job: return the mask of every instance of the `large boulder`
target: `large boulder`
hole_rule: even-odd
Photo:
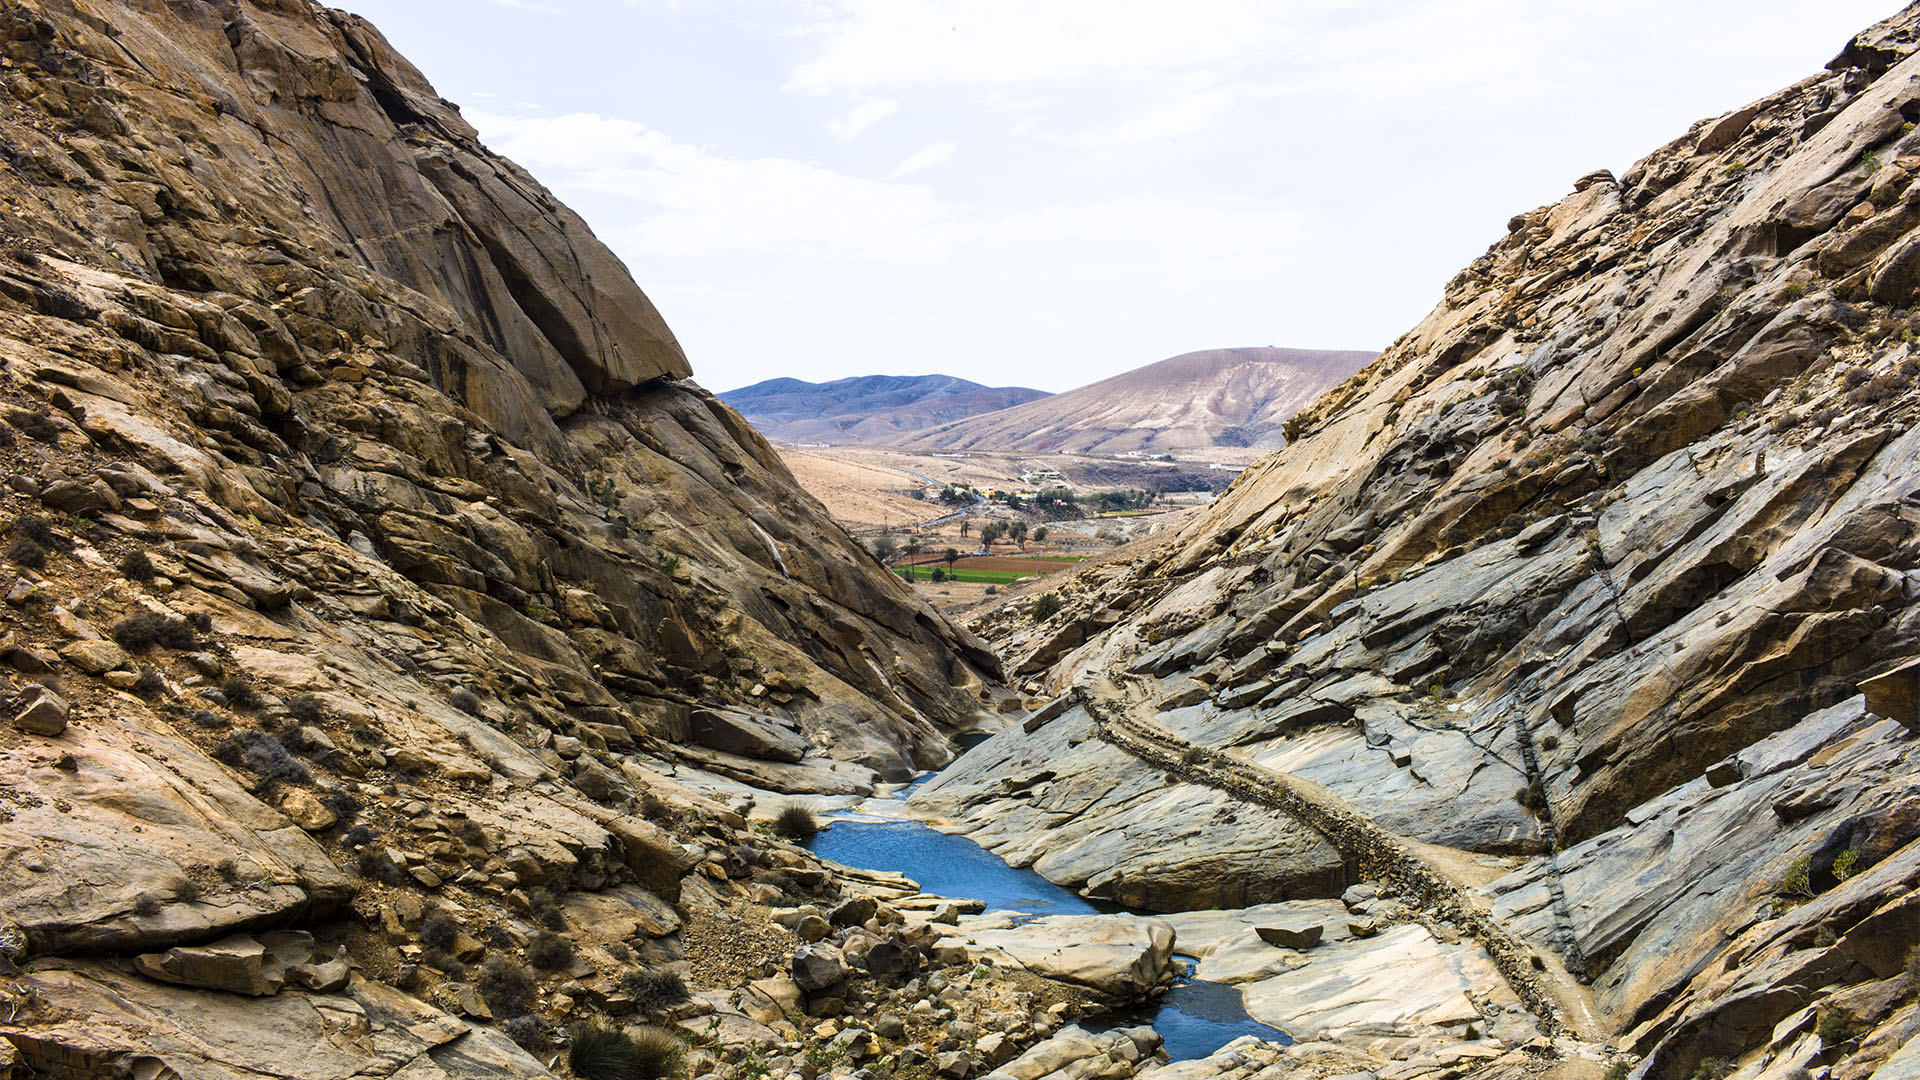
[[[692,714],[692,735],[698,744],[712,749],[754,758],[792,763],[798,763],[806,756],[811,744],[794,730],[773,717],[730,709],[695,709]]]
[[[1113,999],[1138,999],[1172,978],[1175,932],[1165,921],[1129,915],[1097,915],[1093,916],[1053,916],[1016,924],[1006,917],[990,916],[960,920],[959,933],[971,958],[1011,962],[1034,973],[1084,986]]]

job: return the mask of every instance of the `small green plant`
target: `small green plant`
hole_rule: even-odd
[[[788,804],[782,808],[772,824],[775,834],[792,839],[804,839],[818,834],[819,826],[814,814],[805,806],[798,804]]]
[[[1691,1075],[1691,1080],[1723,1080],[1733,1070],[1733,1062],[1725,1058],[1710,1057],[1702,1060]]]
[[[1838,1009],[1828,1009],[1821,1016],[1816,1026],[1816,1032],[1824,1047],[1830,1048],[1846,1042],[1853,1038],[1856,1032],[1855,1022],[1851,1016]]]
[[[542,930],[529,939],[527,946],[528,961],[536,968],[549,971],[562,969],[573,962],[574,950],[570,940],[554,932]]]
[[[1874,151],[1868,151],[1862,154],[1860,161],[1861,165],[1869,175],[1876,173],[1882,166],[1880,159]]]
[[[1814,895],[1810,880],[1811,857],[1807,855],[1800,855],[1793,860],[1782,878],[1777,892],[1780,896],[1801,899],[1811,899]]]
[[[635,1008],[643,1012],[658,1012],[683,1003],[689,999],[688,989],[679,973],[664,969],[637,968],[624,974],[620,981],[621,990],[633,1001]]]
[[[1625,1060],[1616,1060],[1608,1066],[1602,1080],[1626,1080],[1631,1068]]]
[[[1782,296],[1789,302],[1802,299],[1808,294],[1804,285],[1794,282],[1785,286]]]
[[[1730,178],[1739,176],[1744,173],[1748,167],[1745,162],[1736,161],[1726,166],[1725,175]]]
[[[845,1060],[845,1050],[827,1043],[815,1043],[808,1048],[805,1054],[805,1061],[814,1068],[817,1074],[826,1074]]]
[[[1857,849],[1849,847],[1838,854],[1832,865],[1832,873],[1836,880],[1843,882],[1856,875],[1865,868],[1859,865],[1863,854]]]
[[[770,1074],[770,1068],[761,1057],[757,1049],[749,1049],[735,1068],[733,1075],[736,1080],[765,1080]]]
[[[680,568],[682,560],[680,556],[671,552],[662,552],[660,559],[660,569],[662,573],[671,576]]]
[[[1029,614],[1033,621],[1040,622],[1051,618],[1061,610],[1062,604],[1056,593],[1048,592],[1037,597],[1031,606]]]

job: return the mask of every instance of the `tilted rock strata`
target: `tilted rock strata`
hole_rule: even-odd
[[[7,92],[0,100],[0,421],[6,573],[0,617],[0,891],[0,964],[34,962],[12,987],[0,1033],[32,1069],[86,1076],[151,1058],[183,1075],[541,1074],[489,1021],[598,1015],[627,969],[705,956],[705,924],[788,893],[833,898],[843,882],[805,853],[755,834],[718,792],[741,791],[728,777],[859,790],[948,760],[947,734],[972,720],[999,675],[990,652],[926,607],[842,533],[740,417],[694,384],[673,335],[612,254],[526,173],[487,152],[450,106],[361,19],[293,0],[164,4],[47,0],[0,10]],[[191,1005],[219,991],[132,976],[134,955],[159,974],[226,939],[247,971],[250,940],[298,926],[350,951],[353,984],[262,981],[255,1004]],[[533,972],[529,997],[489,1007],[483,960],[526,961],[557,923],[572,957]],[[695,711],[717,709],[763,737],[716,750],[695,742]],[[247,1015],[272,1030],[246,1055]],[[142,1017],[180,1034],[150,1046]],[[313,1054],[311,1071],[268,1058]]]
[[[1911,10],[1857,38],[1827,71],[1694,129],[1618,178],[1596,172],[1559,204],[1514,217],[1506,237],[1449,284],[1444,302],[1373,364],[1292,421],[1293,445],[1259,463],[1177,535],[1139,554],[1048,583],[1066,603],[1037,624],[1018,598],[978,622],[1035,697],[1131,672],[1176,738],[1318,784],[1403,838],[1534,860],[1490,895],[1498,917],[1593,980],[1601,1018],[1647,1059],[1645,1076],[1680,1077],[1723,1057],[1783,1075],[1816,1059],[1863,1078],[1898,1049],[1913,990],[1893,970],[1916,936],[1895,896],[1919,829],[1905,772],[1911,729],[1863,712],[1863,688],[1883,702],[1920,649],[1920,372],[1913,251],[1920,250],[1920,60]],[[938,812],[1043,869],[1074,840],[1014,822],[1063,783],[1041,753],[1059,719],[1009,739],[993,777],[966,761],[944,778]],[[1786,737],[1821,767],[1786,774],[1746,760]],[[1186,865],[1240,857],[1236,837],[1188,846]],[[1811,1026],[1837,1010],[1858,1040],[1823,1048]],[[1107,820],[1117,848],[1158,828],[1143,815]],[[1134,765],[1108,774],[1117,787],[1159,775]]]

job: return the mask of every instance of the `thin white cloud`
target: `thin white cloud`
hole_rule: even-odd
[[[956,212],[923,188],[845,175],[808,163],[773,157],[733,157],[675,140],[636,122],[584,113],[547,117],[473,113],[468,116],[495,150],[531,168],[556,187],[613,196],[641,204],[624,234],[640,250],[656,256],[698,256],[729,252],[775,253],[890,263],[925,263],[947,252],[947,229]]]
[[[850,142],[877,123],[899,111],[899,102],[889,99],[875,99],[863,103],[853,108],[846,116],[828,123],[826,128],[834,138],[843,142]]]
[[[905,159],[888,174],[887,179],[891,180],[943,164],[951,160],[958,147],[953,141],[942,141],[931,145]]]
[[[561,9],[547,4],[535,2],[531,0],[486,0],[486,2],[495,6],[547,14],[562,14]]]
[[[1219,199],[1193,200],[1151,195],[1108,197],[1079,204],[996,210],[944,201],[921,185],[851,176],[790,159],[733,157],[682,142],[633,121],[582,113],[559,116],[513,116],[476,111],[468,116],[493,149],[528,167],[571,200],[577,192],[631,201],[630,224],[610,234],[618,247],[653,258],[755,253],[889,265],[938,266],[966,256],[991,255],[1017,264],[1055,262],[1074,281],[1101,281],[1174,275],[1182,288],[1269,272],[1303,232],[1301,216],[1267,206]],[[956,146],[942,141],[904,161],[895,175],[930,167],[951,158]]]

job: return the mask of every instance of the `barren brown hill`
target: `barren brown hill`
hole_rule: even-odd
[[[1268,348],[1229,348],[1183,354],[1072,391],[927,430],[906,444],[923,449],[945,449],[1119,453],[1134,450],[1173,454],[1219,448],[1274,448],[1285,442],[1280,431],[1286,419],[1375,358],[1373,352]]]

